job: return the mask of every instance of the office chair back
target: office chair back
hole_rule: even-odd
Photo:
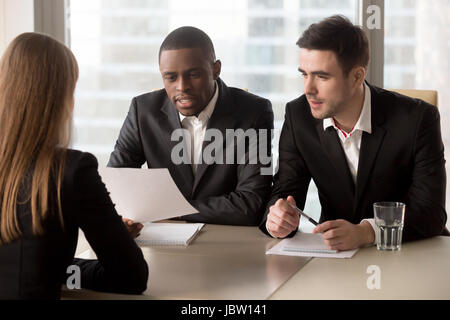
[[[438,107],[438,95],[437,91],[433,90],[426,90],[406,89],[387,89],[413,98],[417,98],[429,103],[437,107]]]

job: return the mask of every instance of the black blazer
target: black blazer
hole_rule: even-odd
[[[185,220],[208,223],[238,225],[258,225],[261,221],[270,193],[272,176],[260,174],[261,164],[211,164],[199,164],[194,178],[190,164],[174,164],[171,159],[172,148],[180,142],[170,140],[173,130],[181,128],[178,112],[167,96],[164,89],[133,98],[128,115],[124,123],[114,149],[109,160],[108,167],[140,167],[146,162],[149,168],[167,168],[182,194],[200,213],[181,217]],[[228,87],[218,78],[219,96],[213,113],[206,128],[216,128],[226,137],[226,129],[273,129],[273,114],[270,101],[236,88]],[[267,140],[270,154],[270,133]]]
[[[81,268],[81,286],[85,288],[104,291],[138,294],[145,290],[148,276],[148,268],[141,251],[130,235],[120,217],[116,212],[106,189],[97,171],[97,160],[92,154],[67,149],[63,182],[61,191],[64,226],[63,231],[57,217],[56,193],[54,188],[50,195],[49,217],[45,222],[45,235],[32,235],[31,207],[30,201],[17,207],[20,226],[23,234],[21,238],[11,243],[0,246],[0,299],[60,299],[61,284],[65,284],[66,276],[71,276],[73,272],[67,273],[67,267],[73,263]],[[78,228],[82,229],[89,243],[97,255],[98,260],[73,259],[78,239]],[[26,187],[30,188],[29,178]]]
[[[267,207],[261,228],[266,234],[265,221],[270,207],[279,198],[293,195],[299,208],[303,208],[311,177],[317,186],[322,209],[320,222],[342,218],[356,224],[365,218],[374,218],[373,203],[380,201],[398,201],[406,203],[405,222],[403,236],[404,241],[434,236],[443,233],[446,224],[445,199],[446,178],[444,154],[444,149],[441,136],[439,112],[437,108],[421,100],[411,98],[392,92],[370,86],[371,96],[372,135],[364,132],[362,137],[356,186],[351,176],[344,153],[335,129],[331,127],[324,131],[323,120],[318,120],[313,117],[305,95],[288,103],[279,145],[280,163],[279,170],[274,179],[272,198]]]

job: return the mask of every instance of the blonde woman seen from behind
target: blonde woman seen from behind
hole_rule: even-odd
[[[84,288],[103,291],[138,294],[145,291],[148,277],[148,268],[141,251],[117,213],[97,170],[98,165],[95,157],[91,154],[69,149],[75,85],[78,77],[78,66],[75,58],[68,48],[50,37],[36,33],[23,33],[13,40],[0,61],[0,266],[0,299],[59,299],[61,294],[61,286],[66,281],[68,265],[77,265],[81,271],[80,285]],[[91,246],[97,254],[98,260],[74,259],[78,236],[78,228],[82,229]]]

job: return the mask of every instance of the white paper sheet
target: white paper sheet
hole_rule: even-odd
[[[288,238],[284,239],[267,251],[266,254],[286,255],[293,256],[313,257],[332,258],[351,258],[359,249],[344,251],[331,252],[323,242],[321,234],[316,234],[299,232],[292,238]]]
[[[99,168],[99,173],[109,192],[112,200],[118,213],[124,218],[128,218],[141,223],[161,220],[199,212],[189,204],[177,187],[169,173],[168,169],[146,169],[124,168]]]
[[[148,245],[163,246],[167,245],[182,246],[188,246],[190,243],[200,231],[204,225],[203,223],[144,223],[144,226],[139,235],[135,240],[139,245]]]

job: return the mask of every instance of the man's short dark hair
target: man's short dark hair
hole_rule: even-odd
[[[213,44],[210,38],[206,33],[199,29],[191,26],[183,26],[172,31],[164,40],[160,47],[159,54],[159,60],[162,52],[166,50],[175,50],[189,48],[198,48],[202,49],[204,53],[206,58],[212,63],[214,63],[216,59],[215,57],[215,53]]]
[[[366,68],[369,62],[369,46],[368,39],[364,31],[358,26],[353,25],[348,18],[339,15],[335,15],[322,20],[321,22],[312,24],[302,35],[296,44],[301,48],[312,50],[331,50],[336,54],[337,60],[343,71],[344,75],[348,75],[352,68],[359,66]]]

